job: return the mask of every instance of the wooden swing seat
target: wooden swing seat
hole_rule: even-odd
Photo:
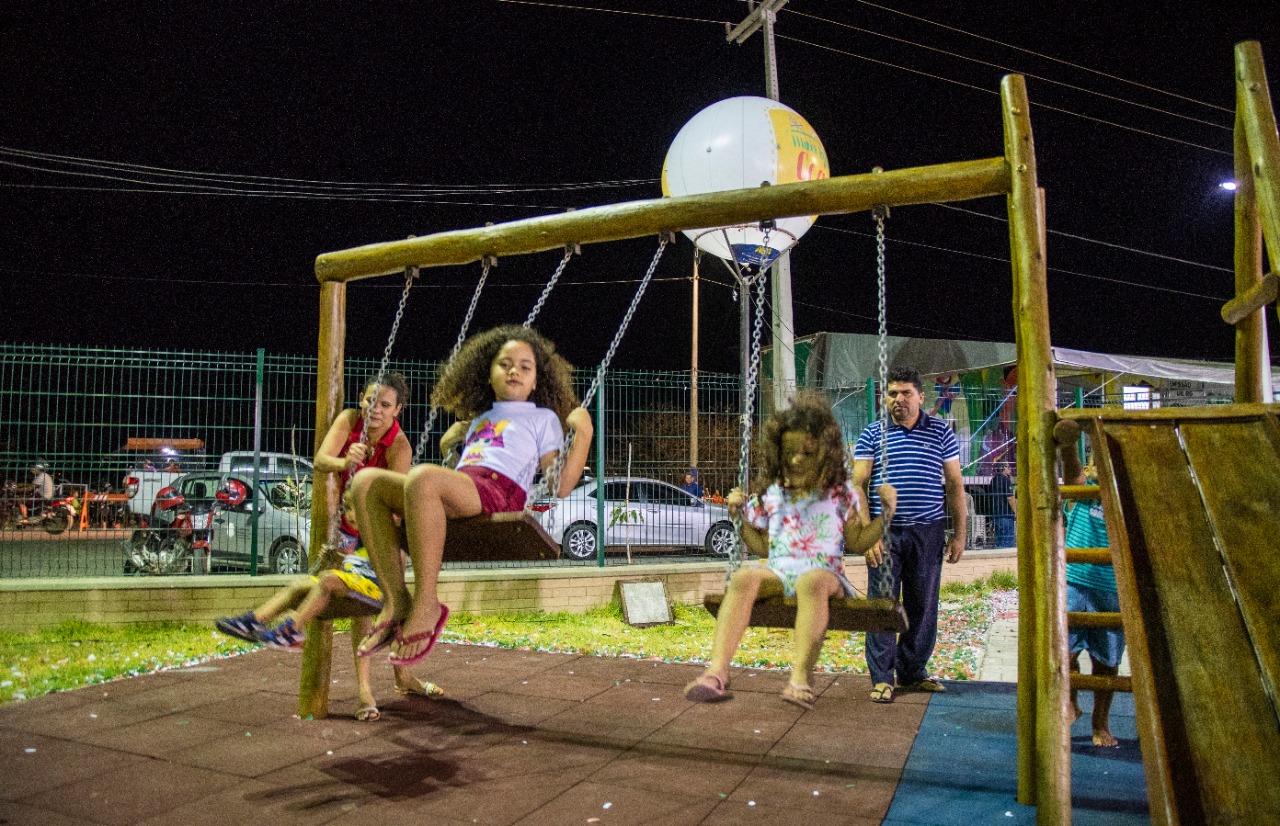
[[[904,632],[908,629],[908,622],[902,606],[893,600],[885,598],[864,598],[834,597],[830,600],[828,629],[841,631]],[[797,599],[793,597],[769,597],[755,600],[749,622],[751,627],[795,628],[797,610]],[[723,599],[723,594],[709,594],[704,599],[704,605],[713,616],[717,616]]]
[[[560,548],[531,513],[520,511],[479,516],[449,521],[443,560],[447,562],[527,561],[555,560],[560,556]],[[346,597],[333,598],[317,619],[326,620],[376,615],[379,609],[359,600]]]
[[[560,556],[560,547],[545,530],[535,517],[526,511],[491,514],[449,521],[443,557],[444,562],[532,561],[553,560]]]

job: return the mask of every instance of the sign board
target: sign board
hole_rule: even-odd
[[[619,582],[624,621],[633,626],[642,627],[659,624],[673,624],[674,621],[666,595],[663,580],[639,580]]]

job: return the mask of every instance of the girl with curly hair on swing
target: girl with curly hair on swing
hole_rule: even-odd
[[[829,620],[829,599],[840,594],[855,595],[843,572],[843,553],[865,554],[868,566],[877,566],[882,560],[878,543],[886,518],[869,519],[866,501],[850,482],[843,435],[826,399],[803,395],[788,409],[773,413],[766,421],[758,446],[762,470],[757,476],[757,491],[748,498],[736,487],[726,499],[731,514],[741,517],[741,537],[750,553],[767,556],[765,565],[741,568],[732,574],[717,618],[711,660],[705,672],[686,686],[685,697],[694,702],[713,702],[728,699],[728,670],[747,626],[756,597],[791,596],[798,598],[791,679],[781,699],[808,710],[815,702],[810,676],[819,656]],[[896,502],[896,491],[887,484],[877,489],[890,515]]]
[[[438,579],[449,520],[522,509],[537,471],[550,469],[562,448],[565,430],[576,431],[576,439],[564,461],[555,497],[572,491],[584,470],[593,432],[591,418],[573,391],[570,365],[556,353],[554,345],[534,330],[509,324],[468,338],[433,390],[430,403],[457,416],[459,420],[446,434],[441,445],[460,445],[460,458],[453,468],[422,464],[405,473],[368,469],[352,479],[356,509],[363,536],[384,593],[383,609],[359,649],[361,657],[390,646],[392,666],[411,666],[429,654],[449,617],[449,608],[438,600]],[[409,553],[415,573],[416,596],[410,597],[398,559],[399,543],[395,514],[402,514]]]

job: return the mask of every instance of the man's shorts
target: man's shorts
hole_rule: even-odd
[[[467,475],[473,480],[485,514],[519,511],[523,509],[527,496],[526,492],[514,481],[504,475],[483,466],[473,465],[457,469]]]
[[[1125,649],[1124,631],[1104,628],[1076,628],[1069,631],[1069,650],[1073,655],[1083,650],[1087,650],[1093,662],[1114,668],[1118,666]],[[1114,591],[1104,590],[1067,582],[1067,612],[1120,612],[1118,594]]]

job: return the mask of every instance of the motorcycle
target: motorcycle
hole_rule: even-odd
[[[78,525],[77,520],[81,503],[78,496],[73,493],[55,499],[47,504],[40,519],[40,526],[51,535],[59,535],[74,525]]]
[[[56,497],[47,501],[39,512],[28,512],[27,516],[22,516],[22,507],[26,506],[24,498],[20,496],[17,484],[11,481],[5,484],[2,495],[3,503],[0,507],[0,521],[5,529],[24,529],[38,527],[42,528],[52,535],[57,535],[76,525],[81,504],[79,496],[74,493]]]
[[[145,527],[135,531],[124,543],[125,556],[124,573],[155,575],[209,573],[211,566],[211,542],[214,520],[223,495],[222,490],[207,510],[195,511],[176,488],[170,486],[159,491],[152,507],[152,524],[156,527]]]

